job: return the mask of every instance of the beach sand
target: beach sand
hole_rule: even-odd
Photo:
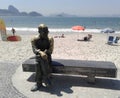
[[[91,40],[86,42],[84,41],[77,41],[77,39],[82,39],[85,35],[86,37],[87,33],[77,33],[73,34],[69,34],[65,35],[65,38],[54,38],[54,50],[52,56],[52,58],[65,59],[75,59],[86,60],[107,61],[111,61],[115,63],[118,68],[120,63],[120,57],[119,59],[120,53],[120,42],[119,40],[118,44],[112,45],[105,44],[107,43],[108,35],[106,34],[92,34],[93,36]],[[22,40],[17,42],[1,41],[0,39],[0,60],[21,61],[21,62],[34,55],[32,51],[30,39],[33,37],[37,35],[20,35],[22,39]],[[119,34],[114,34],[114,36],[120,36]],[[53,37],[55,36],[50,34],[49,36],[53,36]]]
[[[108,35],[106,34],[100,34],[94,33],[92,34],[93,36],[91,40],[86,42],[84,41],[77,41],[77,39],[82,39],[85,35],[86,37],[87,33],[77,33],[73,34],[65,34],[65,38],[54,38],[54,50],[52,56],[52,58],[57,59],[69,59],[86,60],[105,61],[109,61],[114,62],[118,70],[118,74],[116,80],[116,81],[110,80],[98,80],[101,82],[98,82],[98,87],[93,86],[89,86],[89,85],[84,83],[84,78],[82,78],[83,80],[76,78],[71,78],[73,79],[66,77],[61,79],[55,78],[57,82],[62,83],[62,87],[64,84],[64,87],[62,88],[56,84],[55,83],[56,86],[53,91],[54,92],[49,93],[49,91],[44,91],[44,90],[40,92],[39,91],[34,93],[32,92],[30,92],[30,88],[33,86],[34,82],[28,82],[27,80],[31,74],[32,73],[26,73],[22,71],[22,66],[19,67],[16,72],[17,74],[13,75],[13,85],[22,93],[30,98],[37,98],[43,94],[41,98],[46,98],[46,96],[51,96],[48,98],[57,98],[58,96],[66,98],[68,97],[75,98],[93,98],[97,97],[102,98],[102,97],[107,98],[118,98],[118,95],[120,98],[120,40],[117,44],[113,45],[109,45],[105,43],[107,43]],[[6,60],[11,61],[15,61],[21,62],[21,64],[27,59],[34,55],[32,51],[30,40],[34,36],[36,35],[20,35],[22,38],[22,40],[18,42],[5,42],[0,40],[0,61],[6,61]],[[23,73],[22,74],[18,80],[15,78],[20,76],[17,75],[20,74]],[[60,90],[62,93],[62,95],[56,92]],[[120,34],[112,34],[115,36],[120,36]],[[67,85],[65,81],[69,82],[69,85]],[[54,37],[55,35],[50,34],[50,36],[52,36]],[[21,84],[19,83],[23,82],[26,84]],[[55,92],[58,94],[51,94]],[[112,86],[111,85],[113,85],[117,88],[115,88]],[[111,84],[110,85],[110,81],[113,83]],[[99,86],[103,86],[103,87],[99,87]],[[69,79],[70,81],[70,82],[68,81]],[[66,89],[70,88],[69,89],[69,90]],[[63,81],[64,83],[61,82]]]

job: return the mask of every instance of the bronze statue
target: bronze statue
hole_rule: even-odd
[[[36,56],[36,64],[37,62],[36,67],[36,83],[31,90],[31,91],[35,91],[40,90],[38,89],[42,86],[49,87],[51,85],[50,76],[52,66],[51,65],[51,55],[53,51],[54,43],[54,39],[52,37],[48,37],[48,32],[49,34],[48,27],[46,25],[42,24],[40,24],[38,28],[39,35],[31,40],[32,46],[33,51]]]

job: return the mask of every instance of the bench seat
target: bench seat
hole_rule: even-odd
[[[53,59],[52,64],[53,69],[52,73],[61,74],[65,74],[80,75],[84,75],[88,76],[88,82],[95,82],[95,76],[104,77],[108,77],[115,78],[117,75],[117,69],[114,63],[110,62],[102,61],[95,61],[79,60],[73,60],[57,59]],[[22,67],[24,72],[35,72],[35,63],[36,65],[35,57],[33,57],[29,59],[24,62],[23,61]]]

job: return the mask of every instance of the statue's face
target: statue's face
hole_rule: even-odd
[[[39,34],[40,32],[40,37],[42,38],[46,38],[48,36],[48,32],[44,32],[43,30],[39,29],[38,30]]]
[[[43,38],[47,38],[48,36],[48,31],[49,33],[48,28],[48,27],[43,24],[39,24],[41,25],[38,27],[38,32],[40,33],[40,37]]]
[[[49,34],[45,32],[41,32],[40,35],[42,38],[46,38],[48,35]]]

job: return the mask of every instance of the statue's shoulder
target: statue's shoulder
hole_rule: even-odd
[[[39,37],[38,35],[33,37],[32,36],[31,41],[34,41],[40,38]]]
[[[49,39],[49,41],[53,41],[54,40],[53,37],[48,37]]]

